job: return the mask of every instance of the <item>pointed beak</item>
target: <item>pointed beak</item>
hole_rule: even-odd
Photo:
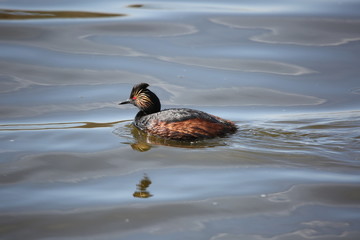
[[[119,105],[126,104],[130,104],[132,102],[129,100],[125,100],[127,101],[120,102]]]

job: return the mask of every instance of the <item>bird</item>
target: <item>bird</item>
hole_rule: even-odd
[[[152,91],[148,89],[149,84],[145,83],[140,83],[133,86],[129,99],[119,103],[119,105],[128,104],[132,104],[140,110],[136,115],[133,124],[139,129],[151,135],[166,139],[178,141],[195,141],[219,137],[223,137],[228,134],[234,133],[237,131],[237,127],[234,122],[212,115],[202,111],[186,108],[173,108],[161,110],[161,104],[159,98]]]

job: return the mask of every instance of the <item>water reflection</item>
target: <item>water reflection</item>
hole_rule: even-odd
[[[253,36],[249,39],[256,42],[276,44],[291,44],[309,46],[336,46],[360,40],[360,34],[358,30],[360,27],[360,20],[352,20],[321,18],[305,18],[283,17],[274,16],[268,17],[259,16],[255,19],[252,17],[240,16],[242,17],[223,17],[213,18],[209,19],[214,23],[224,25],[232,28],[247,29],[263,29],[265,33]]]
[[[122,138],[126,137],[129,141],[123,143],[130,145],[133,150],[141,152],[149,151],[152,147],[157,145],[174,147],[181,148],[210,148],[218,146],[223,146],[227,145],[226,140],[228,138],[220,138],[201,140],[193,142],[183,141],[178,141],[165,139],[150,135],[136,128],[133,124],[131,124],[124,126],[120,126],[112,132]]]
[[[198,29],[194,25],[181,23],[167,22],[153,22],[149,21],[140,23],[134,22],[130,22],[120,23],[118,22],[100,23],[92,25],[88,30],[90,30],[99,34],[109,34],[114,35],[115,32],[117,36],[132,36],[155,37],[173,37],[178,36],[189,35],[197,33]]]
[[[172,94],[171,100],[171,104],[182,105],[195,105],[193,104],[204,106],[291,106],[314,105],[320,105],[326,102],[328,100],[308,95],[276,90],[276,89],[257,87],[249,87],[245,86],[239,87],[236,86],[227,88],[223,87],[208,89],[195,89],[172,86],[167,86],[166,90]]]
[[[0,9],[0,19],[11,20],[16,20],[37,19],[60,18],[92,18],[111,17],[115,17],[126,16],[126,14],[104,13],[93,12],[75,11],[42,11],[34,10],[30,11],[26,10],[16,10],[4,9]]]
[[[114,122],[106,122],[102,123],[90,122],[76,122],[54,123],[45,123],[29,124],[23,123],[25,124],[1,124],[0,127],[0,131],[19,131],[40,130],[47,130],[62,129],[83,128],[107,128],[119,123],[123,122],[125,121],[118,121]]]
[[[0,17],[0,114],[2,119],[0,125],[0,235],[5,239],[76,239],[83,238],[106,239],[227,239],[267,240],[310,239],[360,239],[360,191],[359,176],[360,154],[360,112],[342,112],[346,110],[359,110],[359,43],[360,36],[359,5],[356,0],[334,1],[313,0],[295,1],[200,1],[188,2],[160,1],[153,4],[149,1],[137,2],[69,0],[37,1],[1,1],[2,8],[21,9],[75,10],[67,12],[0,10],[8,18]],[[168,107],[191,106],[237,121],[239,131],[228,138],[189,143],[173,142],[150,136],[133,127],[129,121],[114,122],[123,119],[133,119],[136,109],[131,107],[119,111],[114,102],[121,96],[128,96],[128,86],[139,82],[147,82],[156,87],[160,97]],[[130,17],[114,16],[79,16],[76,10],[109,13],[127,13]],[[79,19],[71,18],[70,13],[76,14]],[[312,117],[302,115],[313,111]]]
[[[139,184],[135,185],[137,186],[137,190],[133,193],[133,196],[136,198],[149,198],[153,196],[147,189],[151,184],[152,183],[149,177],[148,177],[145,173],[143,177],[140,181]]]
[[[55,86],[57,90],[59,90],[58,86],[70,86],[70,87],[59,92],[64,96],[63,92],[69,92],[69,90],[74,88],[75,85],[82,85],[83,90],[87,85],[99,87],[110,86],[107,90],[108,94],[109,89],[113,89],[113,84],[120,84],[124,83],[131,84],[135,81],[142,82],[147,82],[152,85],[160,83],[158,78],[152,76],[125,70],[115,69],[96,71],[89,69],[64,68],[60,68],[57,66],[46,66],[30,64],[24,64],[4,61],[0,60],[0,67],[1,71],[0,78],[0,93],[11,92],[34,85],[49,86]],[[30,32],[29,36],[23,33],[24,35],[19,34],[15,31],[13,31],[14,35],[11,38],[10,29],[0,26],[0,33],[6,33],[9,41],[17,41],[15,40],[30,38]],[[86,43],[82,42],[75,46],[83,45],[82,51],[85,52],[90,49],[91,46],[84,46]],[[29,28],[28,30],[34,33],[36,29]],[[21,92],[21,96],[23,97],[25,93]],[[37,96],[30,95],[32,99]],[[26,29],[21,27],[21,31]],[[99,79],[101,79],[101,84],[100,86]],[[65,41],[62,37],[61,41]],[[71,51],[76,50],[71,48]]]
[[[310,69],[296,65],[283,62],[271,61],[260,60],[242,59],[234,59],[208,58],[178,57],[159,57],[160,60],[182,64],[195,66],[225,70],[237,71],[266,73],[282,75],[288,75],[295,76],[307,74],[314,73],[314,71]]]
[[[130,4],[132,5],[128,5],[127,7],[132,8],[141,8],[145,5],[141,4]]]

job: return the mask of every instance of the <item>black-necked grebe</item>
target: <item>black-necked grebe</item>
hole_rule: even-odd
[[[146,83],[141,83],[134,86],[128,100],[118,104],[132,104],[139,108],[139,111],[135,117],[134,124],[136,127],[152,135],[158,136],[166,139],[192,141],[197,140],[224,136],[228,133],[234,133],[237,128],[233,122],[196,110],[184,108],[177,108],[161,110],[161,106],[159,98],[151,91],[146,88],[150,85]]]

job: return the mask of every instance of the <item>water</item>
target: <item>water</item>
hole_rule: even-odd
[[[35,1],[11,0],[0,4],[0,214],[0,239],[205,239],[218,240],[241,239],[255,240],[274,239],[358,239],[360,235],[360,109],[359,58],[360,42],[360,2],[352,0],[336,1],[208,1],[83,1]],[[164,107],[187,107],[202,110],[234,121],[240,129],[237,133],[223,138],[191,143],[179,143],[152,138],[134,128],[131,122],[136,113],[135,107],[116,105],[127,98],[133,85],[140,82],[147,82],[160,98]]]

